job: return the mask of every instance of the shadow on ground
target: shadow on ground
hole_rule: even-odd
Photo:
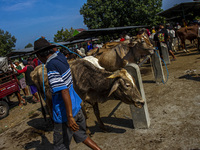
[[[125,133],[126,131],[127,130],[123,128],[130,128],[133,129],[133,127],[134,129],[133,124],[131,119],[118,118],[112,117],[103,117],[101,118],[103,122],[104,123],[108,125],[105,125],[106,129],[107,129],[107,133],[108,132],[113,133]],[[106,132],[106,131],[104,131],[100,129],[98,124],[99,123],[95,122],[95,126],[90,126],[89,129],[92,135],[93,134],[97,132]],[[115,127],[112,126],[114,125]],[[120,128],[121,126],[122,128]]]
[[[33,142],[26,143],[24,149],[27,150],[35,148],[33,149],[35,150],[48,150],[46,149],[51,150],[53,150],[53,144],[50,143],[46,136],[40,133],[36,133],[40,136],[41,136],[41,142],[40,140],[32,141]]]
[[[24,148],[27,150],[34,148],[36,150],[44,150],[48,149],[49,150],[53,150],[53,144],[51,144],[45,135],[45,132],[49,132],[53,131],[53,124],[50,118],[47,118],[47,121],[44,120],[44,118],[35,118],[31,120],[26,123],[31,127],[32,131],[31,130],[32,134],[32,135],[37,136],[41,136],[41,140],[37,140],[30,142],[26,143]]]
[[[28,125],[38,130],[42,130],[46,132],[54,131],[53,130],[53,123],[50,118],[47,118],[47,121],[44,120],[44,118],[35,118],[27,122]]]
[[[146,83],[157,83],[155,81],[151,80],[144,80],[141,82]]]
[[[189,74],[191,75],[188,74],[186,75],[182,75],[184,76],[179,77],[179,79],[183,79],[184,78],[189,80],[200,81],[200,74]]]

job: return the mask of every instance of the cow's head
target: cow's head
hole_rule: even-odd
[[[113,74],[108,77],[109,78],[117,78],[114,83],[108,96],[110,96],[112,93],[114,97],[115,96],[116,99],[120,99],[123,102],[127,104],[134,104],[136,107],[141,108],[144,104],[144,100],[142,98],[140,93],[137,88],[133,78],[125,69],[123,69],[118,71],[117,71]]]
[[[155,53],[154,52],[154,48],[150,41],[150,40],[147,34],[144,32],[143,34],[137,35],[137,39],[129,44],[129,47],[136,47],[139,51],[140,49],[141,53],[144,53],[146,55]]]

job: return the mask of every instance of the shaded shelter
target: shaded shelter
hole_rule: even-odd
[[[134,26],[118,27],[108,28],[96,29],[92,29],[84,31],[83,31],[75,36],[69,39],[68,41],[72,41],[80,39],[94,38],[100,36],[110,35],[118,33],[120,34],[124,31],[127,31],[133,29],[140,28],[144,28],[149,26],[140,25],[142,26]]]
[[[166,20],[170,20],[179,19],[179,18],[181,19],[185,19],[190,17],[191,18],[192,13],[194,16],[199,15],[200,6],[200,2],[187,2],[185,3],[181,3],[170,8],[157,14],[158,15],[166,18]]]

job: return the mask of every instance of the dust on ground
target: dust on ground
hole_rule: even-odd
[[[149,129],[133,129],[133,125],[129,106],[116,100],[111,100],[100,105],[100,111],[102,119],[105,124],[112,131],[108,133],[103,133],[99,128],[92,110],[92,108],[89,108],[89,115],[88,124],[92,134],[92,138],[103,150],[156,150],[189,150],[200,149],[200,55],[196,49],[191,49],[190,53],[179,52],[176,54],[177,60],[172,62],[167,66],[169,71],[169,77],[166,84],[155,84],[150,65],[146,64],[141,70],[144,87],[151,123]],[[6,118],[0,120],[0,150],[20,150],[24,149],[29,150],[53,150],[53,127],[50,118],[47,117],[47,121],[45,122],[41,114],[40,103],[33,104],[28,102],[28,105],[22,108],[16,106],[10,110],[10,115]],[[76,144],[73,140],[70,147],[75,150],[87,150],[90,149],[81,143]],[[163,67],[165,74],[167,73],[163,65]],[[13,101],[17,101],[16,98],[13,97]]]

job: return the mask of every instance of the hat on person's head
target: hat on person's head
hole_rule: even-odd
[[[168,24],[167,22],[166,26],[170,26],[169,22]]]
[[[42,37],[38,39],[34,42],[34,51],[30,54],[35,54],[41,51],[51,49],[57,47],[55,44],[51,44],[43,37]]]
[[[16,59],[15,61],[14,59],[14,63],[19,63],[19,60]]]

